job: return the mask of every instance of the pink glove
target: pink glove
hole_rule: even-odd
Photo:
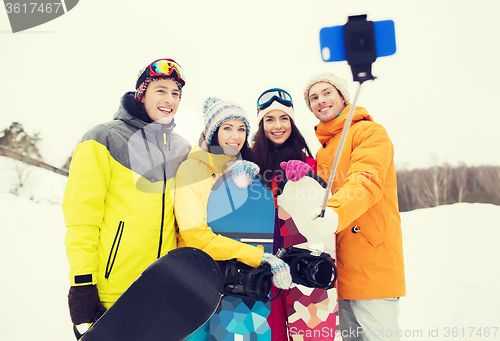
[[[287,162],[280,162],[280,166],[285,172],[286,177],[291,181],[296,182],[303,178],[308,172],[312,172],[313,170],[308,164],[302,161],[298,160],[291,160]]]

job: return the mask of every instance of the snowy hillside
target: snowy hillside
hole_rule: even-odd
[[[401,302],[401,328],[406,340],[500,340],[500,296],[498,292],[500,280],[498,265],[500,258],[498,248],[500,207],[486,204],[457,204],[402,213],[408,294]],[[0,293],[0,340],[11,341],[23,340],[62,341],[74,340],[67,305],[68,269],[63,242],[65,230],[61,207],[66,177],[35,167],[28,167],[28,176],[23,187],[17,190],[18,195],[14,195],[19,172],[12,159],[0,157],[0,262],[1,270]]]
[[[34,166],[28,167],[10,158],[0,157],[0,267],[1,271],[0,292],[0,340],[69,340],[73,338],[67,305],[68,280],[67,275],[69,268],[65,255],[64,240],[65,229],[61,206],[66,177]],[[22,188],[18,188],[20,169],[26,177],[25,183]],[[12,194],[17,188],[18,196]]]
[[[500,231],[500,207],[488,204],[455,204],[402,213],[402,219],[407,287],[407,295],[402,301],[401,310],[400,327],[411,335],[415,331],[414,337],[407,339],[424,340],[500,340],[500,284],[500,273],[497,268],[500,261],[499,243]],[[417,331],[422,332],[417,338]]]

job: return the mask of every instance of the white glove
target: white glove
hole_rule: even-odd
[[[338,226],[338,216],[336,212],[331,208],[327,206],[323,217],[318,217],[321,213],[322,208],[318,208],[312,211],[310,215],[310,226],[316,230],[321,236],[325,236],[330,234],[334,234],[337,230]]]
[[[280,289],[288,289],[292,283],[292,279],[289,265],[279,258],[273,255],[268,253],[264,253],[261,263],[262,264],[266,263],[270,265],[270,269],[273,275],[272,277],[272,281],[275,286]]]

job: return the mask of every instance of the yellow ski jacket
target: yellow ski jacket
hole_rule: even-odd
[[[181,164],[177,172],[176,179],[175,202],[175,213],[178,223],[181,239],[178,245],[193,247],[203,250],[216,260],[227,260],[235,258],[239,261],[257,268],[261,263],[263,252],[262,248],[246,244],[227,237],[215,234],[207,224],[207,204],[213,186],[219,177],[227,171],[228,162],[235,162],[236,158],[222,154],[218,155],[209,153],[202,134],[199,142],[188,155],[188,159]]]
[[[168,187],[173,188],[174,175],[179,165],[186,157],[190,149],[190,144],[173,131],[174,124],[168,126],[155,123],[148,124],[130,114],[124,107],[123,102],[112,121],[95,127],[88,132],[74,151],[62,206],[67,230],[65,241],[70,268],[70,286],[97,284],[101,301],[108,305],[114,302],[140,274],[149,265],[158,258],[177,246],[175,221],[173,213],[173,201]]]

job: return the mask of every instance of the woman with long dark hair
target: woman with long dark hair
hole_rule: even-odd
[[[252,149],[254,156],[254,161],[260,168],[261,181],[271,190],[275,199],[275,205],[277,209],[277,198],[279,184],[286,179],[297,180],[309,171],[316,173],[316,163],[304,139],[294,122],[294,112],[292,98],[288,92],[279,88],[273,88],[263,92],[257,101],[258,117],[258,129]],[[271,314],[268,319],[272,334],[272,341],[278,341],[289,340],[286,306],[287,295],[285,291],[278,299],[272,302]],[[276,217],[273,248],[275,253],[284,244],[280,232],[279,219]],[[273,295],[277,292],[277,288],[273,288]]]
[[[263,182],[271,188],[276,189],[278,184],[284,179],[285,171],[280,165],[284,162],[288,162],[292,160],[298,160],[304,162],[311,167],[312,172],[316,172],[316,163],[310,151],[304,138],[297,127],[294,122],[294,112],[292,98],[284,89],[274,88],[265,91],[259,98],[257,106],[259,127],[255,137],[255,141],[252,147],[254,161],[260,168],[260,172]]]

